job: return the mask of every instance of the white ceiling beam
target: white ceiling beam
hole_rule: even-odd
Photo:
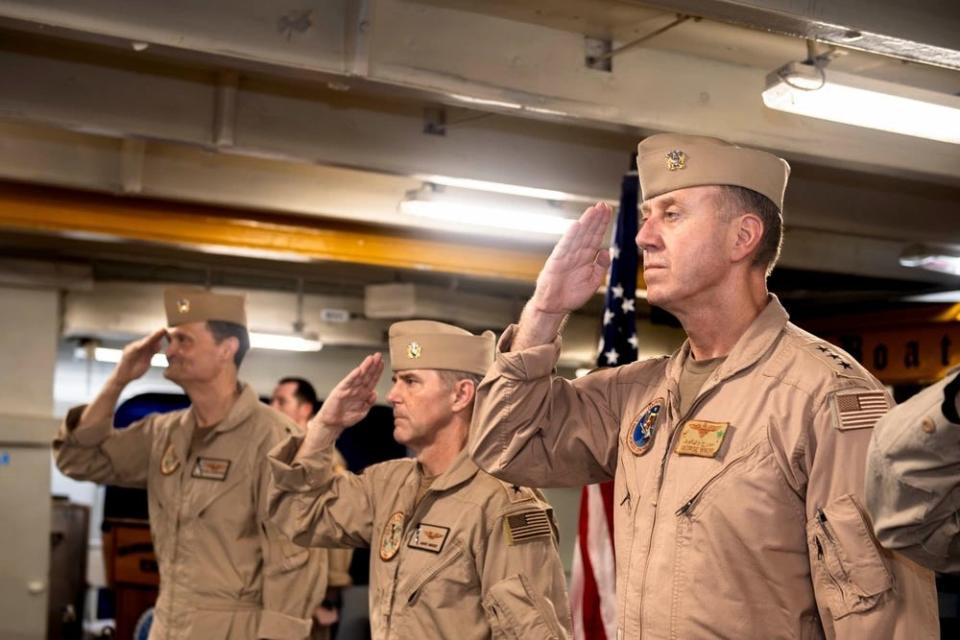
[[[252,61],[287,71],[306,71],[343,76],[348,87],[357,73],[365,81],[420,91],[442,100],[521,116],[581,122],[600,127],[625,127],[718,135],[743,143],[775,150],[792,158],[889,174],[916,175],[956,183],[960,146],[931,142],[772,112],[758,98],[769,68],[742,65],[670,51],[641,47],[618,56],[612,74],[585,69],[582,35],[543,26],[401,0],[370,0],[363,11],[346,11],[347,1],[327,2],[306,13],[285,11],[252,0],[165,4],[116,0],[47,0],[43,2],[6,2],[0,11],[7,18],[162,45],[213,57],[218,61]],[[107,99],[126,98],[144,109],[130,112],[120,130],[149,128],[164,139],[207,139],[212,103],[209,74],[200,73],[153,78],[153,88],[167,87],[154,102],[118,91],[99,96],[93,90],[101,82],[120,82],[121,88],[144,87],[150,71],[49,59],[27,60],[21,55],[17,61],[32,73],[19,72],[14,94],[0,104],[6,114],[70,123],[70,112],[79,119],[75,126],[117,128],[117,122],[101,125]],[[314,113],[315,126],[306,128],[308,134],[324,128],[316,99],[252,91],[242,83],[238,96],[238,144],[242,145],[244,109],[283,102],[294,111],[292,121],[304,124],[296,113],[306,107]],[[56,111],[44,99],[43,80],[67,80],[58,91],[77,92]],[[250,150],[310,156],[301,148],[264,148],[249,137]],[[186,114],[196,121],[178,121],[175,114]],[[40,104],[39,114],[23,108]],[[199,99],[203,105],[183,111]],[[346,37],[355,30],[363,37]]]

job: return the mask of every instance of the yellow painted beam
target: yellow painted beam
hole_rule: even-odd
[[[323,260],[445,272],[496,279],[534,281],[547,255],[547,251],[418,238],[385,230],[341,225],[323,226],[322,220],[306,219],[301,223],[271,221],[270,216],[250,212],[89,194],[0,183],[0,228],[58,234],[82,232],[120,239],[144,241],[258,256],[269,255],[291,259]]]

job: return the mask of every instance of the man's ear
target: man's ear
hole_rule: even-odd
[[[235,337],[231,336],[224,339],[219,345],[220,351],[225,360],[231,362],[235,362],[235,356],[239,349],[239,340]]]
[[[476,387],[472,380],[465,379],[461,379],[454,384],[452,390],[454,397],[452,408],[455,412],[469,408],[472,404],[475,397]]]
[[[749,212],[741,215],[733,221],[736,231],[731,257],[734,262],[739,262],[749,258],[756,253],[764,232],[764,224],[758,215]]]

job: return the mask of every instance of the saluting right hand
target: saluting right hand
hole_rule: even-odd
[[[610,254],[603,246],[612,211],[607,204],[601,202],[585,210],[579,220],[571,225],[552,251],[537,279],[536,288],[530,302],[538,312],[565,315],[579,308],[596,293],[606,274],[610,264]]]
[[[130,343],[125,346],[120,360],[114,371],[114,375],[118,382],[126,384],[143,376],[150,369],[152,356],[160,351],[163,339],[167,334],[166,329],[161,328],[143,338]]]
[[[308,429],[312,431],[317,428],[331,428],[342,430],[355,424],[365,417],[377,400],[376,386],[384,369],[384,363],[381,353],[375,353],[365,358],[362,362],[337,384],[323,403],[321,409],[309,423]]]

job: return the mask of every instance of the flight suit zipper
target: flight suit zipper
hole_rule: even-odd
[[[815,516],[819,525],[819,529],[823,532],[824,542],[821,542],[819,535],[815,535],[814,538],[817,548],[818,560],[823,563],[827,576],[839,594],[844,598],[844,592],[839,582],[831,569],[825,552],[823,548],[824,543],[829,544],[832,552],[832,556],[835,560],[838,569],[846,578],[846,572],[839,560],[836,540],[829,528],[827,518],[822,508],[817,507]]]
[[[448,557],[425,573],[418,577],[412,582],[417,586],[410,594],[407,599],[407,605],[412,606],[417,602],[423,586],[424,586],[441,572],[449,566],[464,553],[463,547],[459,544],[455,542],[456,550],[448,554]]]
[[[395,558],[396,562],[394,569],[392,582],[388,597],[384,624],[387,638],[391,638],[394,619],[394,607],[397,597],[397,590],[399,586],[400,571],[404,555],[401,549],[409,542],[409,538],[416,532],[412,526],[415,520],[419,522],[417,516],[424,511],[423,507],[431,497],[432,491],[428,490],[426,494],[417,504],[416,499],[416,488],[419,483],[419,477],[415,471],[411,474],[413,478],[413,487],[407,484],[410,480],[410,475],[406,478],[398,493],[410,489],[412,493],[405,502],[407,506],[404,510],[404,529],[400,540],[401,548],[397,553]],[[396,510],[396,502],[392,511]]]
[[[671,433],[665,450],[656,492],[656,505],[650,529],[649,544],[645,557],[640,592],[641,605],[638,624],[641,638],[642,637],[644,604],[646,600],[645,595],[649,564],[649,559],[652,553],[658,519],[660,498],[671,454],[684,424],[714,390],[719,387],[720,379],[714,375],[714,379],[699,393],[683,416],[677,421]],[[667,393],[670,398],[672,407],[672,394]]]
[[[688,515],[691,510],[699,501],[704,494],[714,483],[718,481],[728,473],[730,469],[740,464],[745,460],[762,444],[758,442],[741,455],[731,461],[716,474],[712,477],[689,499],[675,512],[677,516],[681,516]]]

